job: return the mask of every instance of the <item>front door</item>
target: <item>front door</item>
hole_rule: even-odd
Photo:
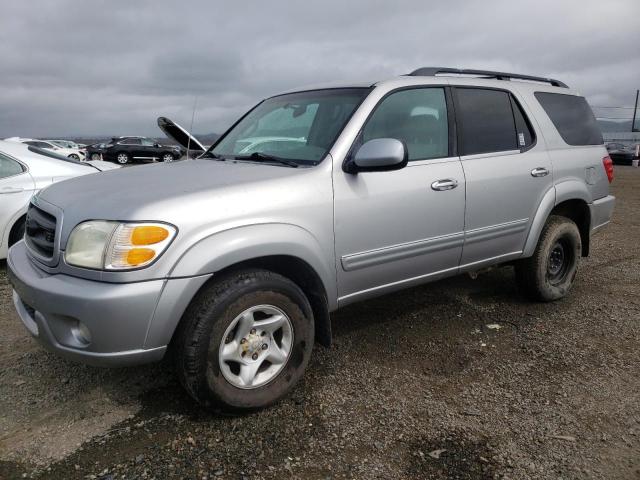
[[[459,134],[459,150],[466,180],[466,195],[465,242],[460,268],[471,268],[517,257],[523,250],[530,224],[542,198],[553,185],[551,160],[541,141],[537,141],[534,127],[521,104],[512,93],[504,90],[482,88],[456,87],[454,93]]]
[[[342,305],[358,299],[396,289],[456,271],[459,263],[463,241],[465,194],[465,179],[459,158],[452,155],[452,121],[446,89],[442,87],[421,87],[393,91],[380,101],[359,134],[352,152],[360,145],[373,138],[396,138],[406,143],[409,159],[408,166],[401,170],[382,172],[364,172],[349,174],[338,168],[334,169],[335,221],[335,240],[339,301]]]

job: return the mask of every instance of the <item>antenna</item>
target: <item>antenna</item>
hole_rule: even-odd
[[[192,114],[191,122],[189,130],[189,135],[187,145],[187,150],[186,154],[188,160],[189,158],[189,154],[190,148],[191,138],[193,134],[193,127],[196,109],[198,97],[196,96],[194,99],[194,104]]]

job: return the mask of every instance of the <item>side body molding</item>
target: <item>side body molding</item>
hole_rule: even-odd
[[[237,263],[265,256],[280,255],[292,256],[304,261],[315,270],[323,285],[327,296],[329,310],[337,309],[337,294],[333,245],[328,245],[323,248],[316,238],[307,230],[296,225],[283,223],[264,223],[233,228],[212,234],[190,247],[177,262],[170,273],[169,278],[177,278],[211,274]],[[325,259],[330,259],[332,263],[327,263]]]

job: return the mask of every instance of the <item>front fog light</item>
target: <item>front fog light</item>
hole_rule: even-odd
[[[78,320],[77,323],[73,328],[72,326],[71,332],[76,341],[83,345],[89,345],[91,342],[91,334],[88,328],[85,324]]]

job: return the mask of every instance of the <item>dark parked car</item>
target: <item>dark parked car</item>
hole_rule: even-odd
[[[631,165],[633,159],[637,158],[636,152],[635,148],[627,146],[621,143],[608,143],[606,146],[608,153],[614,164],[627,165]]]
[[[141,137],[125,136],[127,137],[114,137],[110,142],[91,145],[87,147],[87,155],[89,159],[102,159],[108,161],[112,161],[122,164],[130,163],[136,160],[147,161],[157,161],[170,162],[179,158],[183,155],[182,149],[178,146],[173,146],[161,145],[151,138]]]

